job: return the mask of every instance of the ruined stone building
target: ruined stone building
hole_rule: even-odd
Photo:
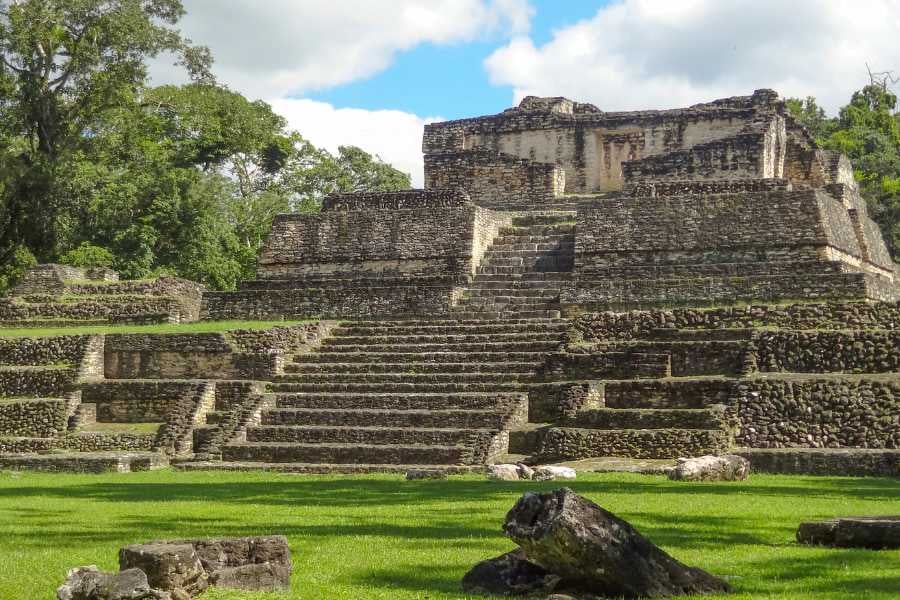
[[[203,292],[199,314],[206,319],[311,319],[313,323],[273,329],[212,334],[65,336],[0,347],[0,387],[36,398],[0,407],[0,452],[19,453],[0,460],[4,464],[102,464],[85,457],[97,450],[163,452],[184,468],[269,469],[300,472],[400,470],[413,466],[463,470],[499,460],[554,461],[595,457],[665,458],[735,451],[751,458],[754,468],[776,472],[900,475],[900,285],[880,232],[869,216],[846,157],[819,149],[773,91],[762,91],[676,110],[611,112],[563,98],[530,98],[497,115],[430,124],[424,134],[425,190],[329,196],[320,214],[280,214],[260,254],[256,278],[232,292]],[[141,313],[189,314],[182,283],[142,287]],[[9,300],[8,312],[25,318],[50,309],[47,296],[26,289],[24,300]],[[134,292],[127,284],[67,284],[63,290]],[[159,424],[159,429],[128,431],[128,423]],[[80,316],[70,302],[52,314]],[[91,300],[114,318],[111,303]],[[70,454],[34,455],[53,448]]]

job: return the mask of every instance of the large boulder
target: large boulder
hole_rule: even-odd
[[[540,494],[526,493],[507,514],[504,529],[507,535],[522,548],[528,560],[561,577],[565,591],[574,590],[601,596],[633,598],[722,593],[732,590],[727,583],[700,569],[686,566],[673,558],[640,534],[628,523],[567,488],[563,488],[553,492]]]
[[[686,481],[741,481],[747,479],[750,469],[750,464],[748,460],[740,456],[734,455],[728,455],[718,456],[708,455],[695,458],[679,458],[676,464],[668,473],[668,479]]]
[[[286,537],[279,535],[234,538],[220,538],[189,540],[184,542],[191,544],[197,553],[204,568],[210,578],[210,583],[218,587],[225,587],[256,591],[269,591],[289,588],[292,569],[292,558]]]
[[[114,573],[101,572],[96,566],[74,568],[68,572],[66,581],[57,590],[57,600],[173,600],[169,593],[158,590],[152,589],[144,572],[139,569],[129,569]]]
[[[194,597],[205,591],[208,586],[208,577],[193,546],[188,543],[153,542],[153,543],[129,545],[120,549],[119,556],[120,570],[136,568],[142,570],[153,588],[169,592],[174,596],[185,596]]]
[[[847,548],[892,549],[900,549],[900,516],[883,516],[881,517],[867,517],[845,518],[822,521],[801,523],[796,534],[798,542],[805,544],[829,546]]]
[[[521,549],[516,550],[478,563],[462,578],[462,590],[468,594],[489,595],[534,595],[551,593],[556,586],[560,578],[538,565],[529,561]]]

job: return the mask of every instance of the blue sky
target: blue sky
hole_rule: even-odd
[[[507,41],[502,35],[483,35],[480,40],[444,44],[425,43],[411,50],[398,55],[389,69],[361,80],[329,89],[307,93],[305,97],[329,103],[337,108],[396,109],[420,115],[439,115],[444,118],[451,119],[499,112],[510,106],[513,100],[513,86],[492,84],[482,62]],[[551,40],[553,31],[594,16],[604,3],[593,0],[533,0],[530,4],[534,11],[528,36],[537,44],[543,44]]]
[[[318,146],[335,151],[339,145],[357,145],[412,174],[414,185],[422,182],[421,135],[428,121],[492,114],[514,105],[523,95],[563,96],[597,105],[602,110],[672,108],[772,87],[784,96],[815,96],[832,115],[867,81],[865,64],[877,71],[900,70],[900,0],[705,0],[183,0],[187,14],[180,24],[187,37],[212,49],[218,80],[252,99],[263,99],[287,119],[288,125]],[[183,80],[183,73],[162,59],[151,70],[155,83]]]

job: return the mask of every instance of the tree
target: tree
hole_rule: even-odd
[[[205,48],[195,48],[172,27],[184,13],[181,0],[0,0],[0,123],[3,143],[7,148],[0,171],[6,175],[0,231],[0,262],[6,262],[22,240],[43,260],[57,253],[63,216],[69,201],[59,190],[60,164],[85,143],[106,112],[133,103],[146,78],[146,59],[167,51],[174,52],[193,78],[209,82],[211,57]]]
[[[900,116],[897,96],[889,89],[890,77],[876,77],[874,73],[869,84],[853,94],[849,103],[841,108],[836,118],[826,118],[823,111],[817,107],[813,97],[805,100],[791,99],[786,103],[794,116],[814,133],[817,142],[821,147],[846,154],[851,161],[872,218],[878,223],[894,260],[900,259]]]

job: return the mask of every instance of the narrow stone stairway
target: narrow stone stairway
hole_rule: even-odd
[[[559,318],[559,290],[570,280],[574,261],[575,211],[547,211],[515,217],[510,227],[503,228],[484,256],[473,283],[453,309],[458,318],[491,319],[514,318]]]
[[[356,322],[337,327],[315,353],[294,356],[284,369],[285,373],[267,386],[267,405],[258,424],[247,428],[245,436],[222,447],[223,468],[260,468],[297,472],[347,472],[398,471],[416,467],[462,470],[483,464],[508,451],[510,429],[524,424],[528,418],[527,388],[547,355],[563,345],[567,324],[560,319],[481,320],[435,320]]]

